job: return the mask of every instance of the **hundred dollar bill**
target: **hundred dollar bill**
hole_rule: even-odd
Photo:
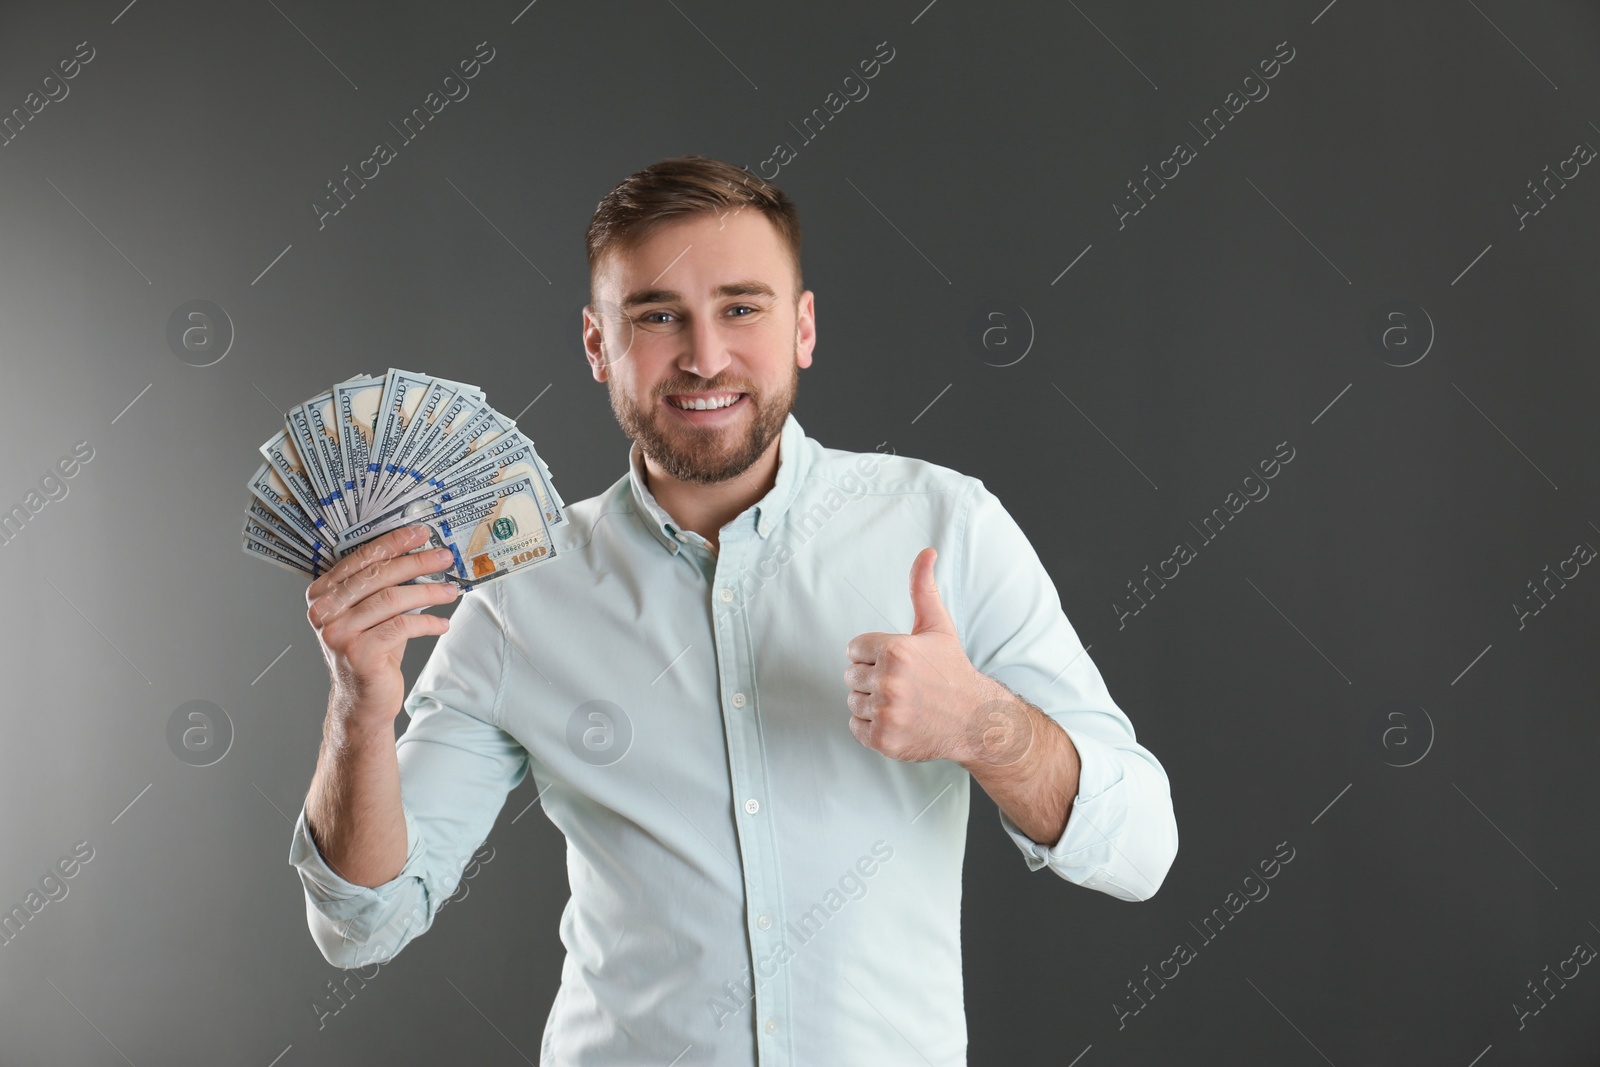
[[[252,476],[249,487],[253,507],[260,507],[294,530],[307,548],[327,563],[336,558],[330,531],[324,526],[320,528],[296,500],[280,475],[268,463],[263,463]]]
[[[470,461],[483,449],[517,428],[512,420],[488,407],[484,407],[460,420],[461,424],[439,443],[435,454],[418,467],[419,479],[436,488],[447,488],[446,475],[458,465]]]
[[[340,447],[345,474],[345,491],[355,504],[352,520],[359,522],[367,505],[367,466],[371,455],[379,409],[386,380],[380,377],[367,377],[334,386],[333,400],[338,416]]]
[[[423,520],[440,531],[459,558],[455,568],[465,590],[555,557],[555,548],[534,488],[537,479],[525,476],[494,484],[481,492],[439,508],[438,513]]]
[[[548,470],[534,449],[532,442],[524,438],[526,455],[512,461],[524,463],[528,472],[536,476],[534,490],[539,500],[548,526],[554,527],[564,521],[559,500],[556,495]],[[502,477],[514,477],[522,473],[521,469],[506,471]]]
[[[306,482],[312,489],[315,503],[331,526],[338,530],[347,525],[342,510],[335,505],[318,455],[315,432],[305,414],[304,404],[285,412],[285,426],[288,439],[299,459]]]
[[[394,500],[389,511],[368,523],[361,524],[342,535],[341,544],[346,544],[383,533],[407,521],[408,507],[415,500],[429,497],[443,504],[477,493],[495,483],[523,476],[530,477],[548,524],[556,525],[560,519],[541,471],[533,444],[517,430],[498,438],[449,474],[447,483],[434,480],[420,483]]]
[[[442,431],[429,449],[415,458],[416,462],[410,467],[408,473],[424,476],[433,471],[447,469],[463,454],[463,443],[481,438],[488,427],[497,420],[505,421],[508,426],[515,426],[487,404],[481,395],[458,394],[458,399],[465,396],[471,403],[452,403],[441,420]]]
[[[461,427],[461,420],[484,406],[482,391],[436,377],[422,397],[422,401],[394,457],[384,465],[384,479],[373,497],[373,506],[386,508],[389,502],[421,478],[421,467],[427,463],[450,427]]]
[[[540,466],[552,499],[553,506],[560,522],[565,522],[564,512],[565,504],[556,487],[550,469],[541,456]]]
[[[400,444],[432,379],[427,376],[391,368],[386,376],[386,382],[375,425],[374,442],[368,461],[364,491],[370,497],[380,492],[385,467],[389,464]]]
[[[485,406],[481,392],[464,388],[451,392],[451,386],[436,383],[423,398],[409,431],[409,440],[401,445],[391,464],[385,466],[390,479],[374,502],[376,507],[383,507],[422,480],[421,467],[427,464],[452,427],[459,428],[462,420]]]
[[[419,455],[419,446],[444,412],[445,405],[462,391],[446,380],[429,377],[421,392],[415,410],[407,421],[399,441],[384,463],[372,495],[375,505],[379,506],[393,495],[396,482],[411,461]]]
[[[535,453],[535,457],[541,474],[544,488],[548,496],[545,500],[547,511],[551,513],[550,521],[552,526],[565,522],[564,510],[565,504],[557,491],[549,468],[542,458]]]
[[[258,501],[252,500],[247,510],[246,532],[257,539],[270,544],[282,543],[288,554],[304,559],[307,563],[320,562],[320,557],[309,549],[291,527],[273,514]]]
[[[246,540],[252,540],[268,547],[282,556],[297,562],[308,568],[314,567],[314,561],[307,557],[292,543],[281,538],[278,534],[259,522],[252,516],[247,516],[244,525],[243,532]]]
[[[345,473],[340,447],[337,415],[331,389],[290,410],[286,415],[287,422],[294,430],[294,437],[308,474],[323,493],[320,500],[331,520],[342,529],[352,523],[352,511],[344,491]],[[300,448],[303,439],[306,445]]]
[[[337,533],[342,527],[328,515],[327,510],[319,503],[320,497],[311,481],[300,454],[292,441],[287,429],[281,430],[260,447],[260,453],[283,482],[294,499],[318,529],[323,531],[330,541],[337,540]]]
[[[535,479],[526,476],[490,486],[478,493],[444,504],[425,499],[411,503],[409,522],[423,522],[438,533],[456,557],[451,576],[464,590],[554,557],[554,548],[534,487]]]
[[[435,487],[444,488],[456,465],[476,459],[476,453],[486,445],[498,441],[500,434],[517,433],[521,444],[532,446],[533,442],[517,430],[514,420],[487,408],[483,409],[491,419],[486,429],[480,431],[467,450],[460,451],[461,436],[453,436],[440,444],[441,459],[425,467],[423,473]],[[556,489],[548,464],[534,453],[543,483],[541,500],[545,507],[548,520],[552,526],[565,522],[563,511],[565,504]],[[473,433],[478,424],[470,423],[460,433]]]
[[[480,402],[485,402],[486,396],[482,389],[473,384],[442,378],[435,376],[434,381],[442,383],[447,387],[459,393],[464,393],[474,398]]]
[[[256,541],[245,535],[242,546],[245,552],[289,570],[316,578],[321,572],[313,566],[298,561],[292,557],[282,555],[270,546]]]

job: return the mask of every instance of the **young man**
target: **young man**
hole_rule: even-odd
[[[981,481],[923,460],[826,448],[805,434],[790,410],[816,341],[814,294],[802,287],[796,210],[781,191],[734,166],[688,156],[645,168],[602,199],[588,232],[592,303],[583,312],[587,357],[632,445],[629,471],[602,494],[572,505],[553,560],[477,591],[449,620],[408,610],[452,599],[452,586],[398,584],[439,567],[404,529],[373,542],[309,586],[308,610],[333,678],[319,764],[292,840],[313,935],[329,962],[347,968],[385,961],[429,926],[516,785],[532,773],[547,816],[565,833],[571,894],[559,924],[566,957],[540,1064],[964,1064],[966,1044],[959,933],[961,877],[971,779],[991,794],[1027,865],[1130,902],[1153,896],[1174,860],[1178,840],[1166,774],[1107,692],[1026,537]],[[443,635],[408,698],[399,667],[407,638]],[[397,742],[392,723],[402,705],[411,721]]]

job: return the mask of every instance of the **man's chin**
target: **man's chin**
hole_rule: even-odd
[[[738,465],[738,457],[729,454],[727,449],[715,450],[669,448],[665,455],[654,456],[658,464],[679,480],[706,485],[726,481],[743,473],[751,464]]]
[[[699,428],[669,416],[654,428],[656,450],[646,449],[661,467],[680,480],[701,484],[713,484],[737,477],[750,467],[758,456],[747,455],[753,448],[753,442],[748,442],[749,424],[730,424],[713,428]]]

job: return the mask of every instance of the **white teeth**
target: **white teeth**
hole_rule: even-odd
[[[708,410],[726,407],[737,401],[741,394],[736,394],[726,397],[710,400],[702,398],[694,398],[688,401],[678,398],[669,398],[674,405],[684,409],[693,410]]]

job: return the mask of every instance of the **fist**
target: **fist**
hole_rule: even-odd
[[[921,550],[912,563],[909,589],[915,617],[910,634],[871,632],[860,634],[848,642],[845,653],[849,663],[844,672],[852,735],[863,745],[895,760],[918,762],[943,758],[965,763],[983,743],[979,710],[994,697],[995,682],[975,670],[961,645],[954,622],[942,603],[934,576],[935,548]]]
[[[453,582],[415,581],[449,566],[452,554],[444,548],[427,548],[429,542],[438,543],[426,525],[404,526],[365,543],[307,586],[307,617],[320,643],[338,703],[360,713],[357,719],[393,721],[400,711],[406,690],[401,668],[405,645],[411,637],[442,634],[449,629],[449,619],[420,611],[427,606],[452,602],[461,592]]]

